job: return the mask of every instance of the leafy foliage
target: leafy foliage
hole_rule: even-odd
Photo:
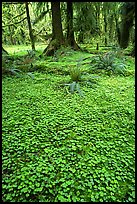
[[[78,41],[81,42],[83,42],[86,37],[87,39],[87,35],[91,36],[91,34],[95,34],[96,33],[97,35],[98,30],[97,32],[97,27],[96,23],[94,7],[92,3],[88,3],[88,4],[83,2],[77,3],[78,2],[74,3],[74,7],[76,11],[76,15],[77,14],[75,18],[74,19],[74,28],[77,33],[78,37]]]
[[[29,76],[33,79],[34,79],[34,75],[30,72],[24,74],[24,72],[19,69],[16,68],[17,59],[14,59],[14,57],[7,55],[3,55],[2,58],[2,74],[5,75],[13,75],[17,77],[24,77]]]
[[[112,73],[117,74],[125,75],[126,71],[126,66],[124,62],[120,62],[123,60],[121,58],[120,61],[117,59],[116,60],[115,53],[113,52],[106,52],[108,53],[98,55],[98,56],[92,58],[91,64],[92,66],[92,68],[90,69],[95,70],[102,69],[106,71],[108,71]]]
[[[74,81],[73,82],[69,84],[65,84],[66,87],[66,85],[70,87],[70,93],[74,93],[74,91],[77,91],[81,97],[82,95],[83,97],[83,94],[80,88],[80,86],[78,82]]]
[[[58,67],[63,70],[73,67],[77,67],[77,61],[81,56],[86,57],[91,54],[74,52],[66,57],[66,55],[59,57],[57,63],[52,57],[45,59],[41,59],[40,63],[45,62],[49,71],[41,73],[36,71],[34,80],[29,80],[29,78],[19,78],[8,76],[4,77],[2,81],[2,88],[3,92],[2,97],[2,159],[3,163],[2,168],[2,202],[135,202],[135,147],[134,143],[135,139],[134,88],[134,77],[130,76],[126,77],[113,75],[100,77],[99,85],[95,90],[87,86],[82,86],[84,97],[80,97],[76,94],[68,94],[60,89],[55,88],[62,80],[67,81],[70,79],[70,75],[62,75],[55,73],[51,73],[50,69],[57,69]],[[84,81],[90,79],[95,74],[84,74],[85,65],[79,64],[82,74],[80,85],[83,85]],[[133,59],[128,57],[128,61],[127,65],[132,71],[134,68],[134,63]],[[71,81],[75,87],[74,93],[76,90],[76,84]]]
[[[71,83],[67,84],[66,83],[64,84],[70,87],[70,93],[74,93],[74,91],[77,91],[78,92],[80,96],[84,96],[84,95],[81,90],[80,88],[80,84],[84,84],[88,85],[86,84],[90,85],[91,88],[92,86],[92,85],[97,83],[97,77],[91,76],[87,77],[88,74],[83,72],[81,69],[81,64],[82,60],[81,57],[78,61],[77,65],[76,67],[72,67],[70,70],[70,73]]]
[[[121,21],[122,13],[120,12],[120,8],[123,3],[121,2],[79,2],[81,3],[73,2],[74,16],[74,28],[76,39],[81,43],[86,42],[91,43],[96,41],[100,45],[104,44],[104,37],[107,41],[108,45],[116,44],[117,40],[119,25],[119,21]],[[16,2],[9,3],[3,2],[2,5],[2,41],[4,44],[13,45],[24,44],[28,45],[30,42],[28,28],[26,21],[26,15],[24,7],[24,3]],[[29,2],[30,14],[31,21],[33,28],[33,32],[34,38],[36,42],[43,42],[44,44],[49,41],[52,35],[51,8],[51,4],[48,2]],[[65,36],[67,31],[66,12],[66,2],[61,2],[61,9],[63,29]],[[133,37],[130,36],[130,44],[134,45],[133,44]],[[132,34],[132,31],[129,33]]]
[[[74,67],[76,68],[71,68],[70,71],[70,76],[72,81],[77,82],[81,81],[81,77],[82,75],[81,71],[79,67]]]

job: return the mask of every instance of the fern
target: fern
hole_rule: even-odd
[[[70,94],[71,92],[73,94],[75,91],[79,93],[78,94],[81,96],[85,96],[84,95],[81,90],[80,87],[79,83],[75,82],[73,82],[69,84],[64,84],[68,86],[69,86],[70,90]]]
[[[76,83],[76,92],[77,90],[80,96],[84,96],[83,92],[81,91],[79,83]]]
[[[12,73],[11,74],[18,76],[16,77],[21,77],[22,71],[17,69],[12,68],[12,69],[7,70]]]
[[[75,68],[71,68],[70,73],[71,80],[76,82],[81,81],[81,70],[77,67]]]
[[[30,78],[34,79],[34,75],[30,72],[29,72],[25,74],[24,72],[19,69],[17,69],[17,64],[16,66],[17,61],[15,60],[14,59],[12,56],[2,56],[2,74],[5,75],[13,75],[17,77],[23,77],[23,78],[27,76],[32,77]]]
[[[11,68],[10,69],[8,68],[5,69],[4,67],[2,71],[4,73],[2,74],[7,74],[16,76],[17,77],[22,77],[20,78],[24,77],[22,78],[26,77],[26,75],[32,78],[33,79],[34,79],[34,75],[31,73],[30,72],[25,74],[20,70],[19,69]]]
[[[92,58],[92,60],[90,64],[92,65],[91,69],[92,71],[101,70],[101,69],[106,71],[107,72],[111,71],[112,73],[116,74],[120,74],[125,75],[126,70],[126,66],[125,66],[124,62],[118,62],[118,59],[115,54],[118,54],[114,52],[109,52],[107,53],[106,53],[102,55],[100,55],[96,57]],[[120,61],[122,60],[123,61],[121,58]]]
[[[71,68],[70,71],[70,73],[71,83],[64,84],[65,86],[69,86],[70,92],[70,93],[79,92],[77,93],[81,96],[84,96],[83,92],[81,91],[80,84],[83,84],[90,85],[90,87],[92,87],[94,86],[92,85],[97,83],[97,78],[99,77],[95,76],[92,76],[85,72],[82,72],[81,68],[79,67],[82,65],[82,61],[86,59],[80,58],[78,61],[77,66],[75,68]]]
[[[75,80],[74,82],[70,84],[70,92],[73,93],[74,93],[76,85],[76,84]]]
[[[33,79],[34,79],[34,75],[32,73],[28,72],[27,75],[31,77]]]

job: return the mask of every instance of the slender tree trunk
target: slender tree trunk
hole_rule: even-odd
[[[11,45],[14,45],[13,34],[12,35],[12,30],[11,26],[9,26],[9,30],[10,36]]]
[[[117,17],[115,13],[114,14],[115,21],[116,27],[116,35],[118,43],[119,45],[120,43],[120,27],[119,26]]]
[[[105,38],[105,46],[107,46],[107,23],[106,12],[105,10],[104,17],[104,24]]]
[[[67,2],[67,41],[68,45],[69,45],[74,48],[74,49],[79,50],[80,48],[77,44],[74,37],[73,22],[73,7],[72,2]]]
[[[33,33],[30,19],[29,11],[28,2],[25,2],[26,11],[28,24],[29,30],[29,34],[31,42],[32,50],[36,51],[35,50],[35,45]]]
[[[113,22],[114,24],[113,19],[113,15],[111,15],[109,23],[110,27],[109,25],[109,42],[110,44],[113,40]]]
[[[63,34],[61,19],[60,2],[51,2],[52,18],[52,37],[53,35],[52,39],[47,47],[43,52],[45,55],[50,56],[50,55],[54,55],[54,52],[58,49],[59,49],[60,46],[65,44]]]
[[[99,34],[100,32],[100,3],[96,2],[95,6],[96,10],[95,12],[96,18],[96,29],[97,27]]]

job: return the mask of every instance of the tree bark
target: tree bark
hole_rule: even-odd
[[[122,22],[120,28],[120,47],[124,49],[128,47],[129,39],[130,31],[133,25],[135,10],[135,2],[125,2],[122,9]]]
[[[118,43],[119,45],[120,43],[120,26],[119,26],[117,17],[115,13],[114,14],[115,21],[116,27],[116,35]]]
[[[43,52],[43,54],[48,55],[46,56],[54,55],[54,53],[58,48],[59,50],[60,46],[65,44],[65,41],[64,40],[62,26],[61,19],[60,2],[51,2],[52,18],[52,37],[53,35],[52,39],[47,47]]]
[[[9,27],[10,39],[11,45],[14,45],[13,34],[12,30],[13,30],[10,25]]]
[[[54,39],[58,40],[62,45],[64,43],[63,30],[62,30],[61,15],[60,6],[60,2],[51,2],[52,16],[52,27],[53,39]]]
[[[100,2],[96,2],[95,5],[95,10],[96,20],[95,18],[96,22],[96,27],[98,31],[99,35],[100,33]]]
[[[75,50],[79,50],[80,48],[77,44],[74,37],[73,22],[73,7],[72,2],[67,2],[67,41],[68,45],[75,49]]]
[[[105,38],[105,46],[107,46],[107,23],[106,12],[105,10],[104,17],[104,24]]]
[[[33,33],[30,19],[29,11],[28,2],[25,2],[26,11],[28,24],[29,30],[29,34],[31,42],[32,50],[35,51],[35,45]]]
[[[132,50],[130,54],[132,57],[135,57],[135,42],[132,49]]]

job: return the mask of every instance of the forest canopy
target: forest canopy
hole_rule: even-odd
[[[79,48],[78,43],[92,43],[96,41],[98,44],[98,41],[106,46],[118,45],[119,44],[121,48],[126,48],[130,43],[134,45],[135,31],[135,25],[134,21],[135,15],[135,6],[134,2],[87,2],[83,3],[79,2],[70,3],[64,2],[57,3],[43,2],[31,2],[27,3],[9,2],[2,2],[2,43],[11,45],[26,44],[32,44],[33,50],[36,42],[38,43],[42,42],[46,44],[51,38],[59,40],[59,44],[65,43],[77,49]]]

